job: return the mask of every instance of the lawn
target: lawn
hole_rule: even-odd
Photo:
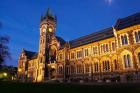
[[[38,83],[24,83],[8,82],[0,82],[0,93],[140,93],[140,84],[135,84],[131,83],[127,84],[101,84],[87,85],[71,84],[54,84]]]

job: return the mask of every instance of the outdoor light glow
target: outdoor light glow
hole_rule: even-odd
[[[3,74],[6,78],[7,75],[8,74],[4,72]]]
[[[18,72],[21,72],[21,69],[19,67]]]

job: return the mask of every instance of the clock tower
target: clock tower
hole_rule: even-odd
[[[41,16],[40,29],[40,40],[39,47],[38,62],[39,62],[38,65],[38,81],[40,81],[47,80],[49,76],[48,71],[48,65],[50,62],[50,46],[51,40],[54,36],[55,38],[56,24],[56,18],[52,13],[50,9],[49,8],[46,14],[47,15]]]

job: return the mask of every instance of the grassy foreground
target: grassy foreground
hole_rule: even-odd
[[[0,82],[0,93],[140,93],[140,84],[106,84],[87,85],[71,84],[52,84],[38,83],[34,84],[36,83],[24,83],[8,82]]]

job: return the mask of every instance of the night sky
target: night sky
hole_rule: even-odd
[[[56,33],[57,35],[62,37],[63,38],[67,41],[98,31],[105,28],[110,27],[115,24],[115,23],[118,18],[122,18],[135,13],[140,12],[140,0],[0,0],[0,27],[2,27],[0,30],[0,35],[7,35],[10,37],[10,41],[9,46],[11,54],[12,59],[6,61],[6,64],[9,65],[17,66],[19,54],[21,53],[22,48],[24,48],[31,51],[38,51],[39,43],[39,31],[40,17],[41,15],[46,13],[47,9],[50,8],[57,17],[57,29]]]

